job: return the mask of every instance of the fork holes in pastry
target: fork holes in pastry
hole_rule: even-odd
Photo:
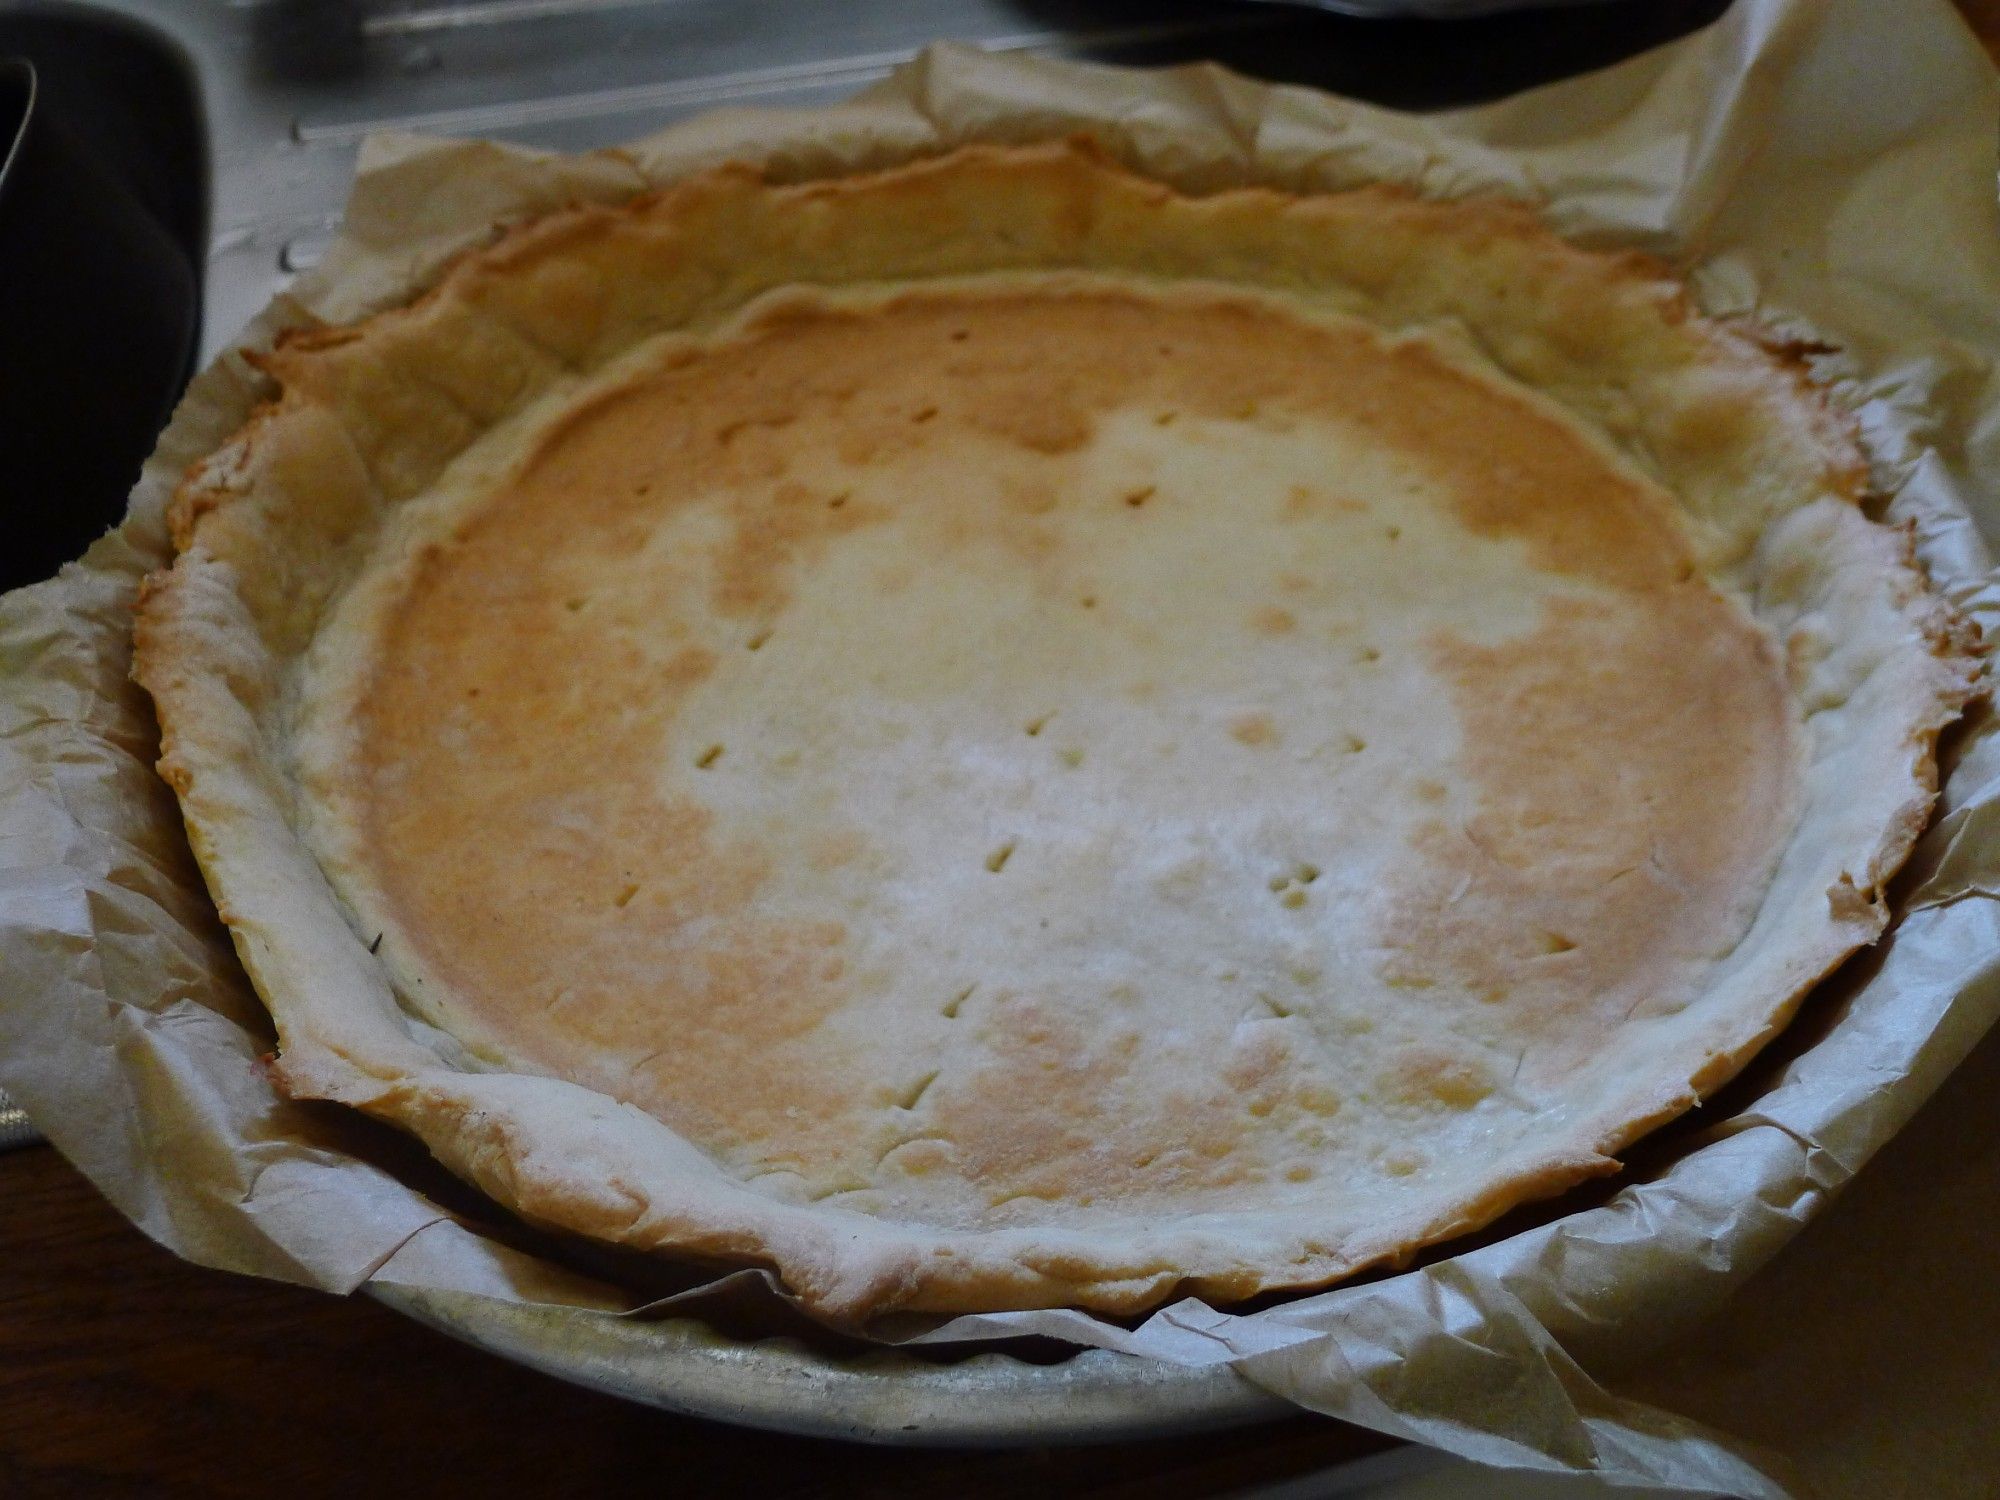
[[[903,1091],[897,1102],[898,1107],[906,1111],[915,1110],[926,1092],[939,1075],[939,1071],[934,1069],[915,1081]]]
[[[1306,887],[1317,881],[1322,871],[1315,865],[1302,862],[1294,865],[1290,870],[1272,875],[1266,882],[1268,889],[1283,907],[1296,910],[1304,906],[1307,900]]]

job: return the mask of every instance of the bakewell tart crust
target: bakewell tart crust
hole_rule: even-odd
[[[962,153],[865,178],[781,188],[729,169],[618,210],[580,209],[513,231],[406,310],[292,339],[268,358],[278,400],[183,487],[177,564],[148,591],[138,649],[197,852],[281,1035],[284,1086],[390,1118],[527,1218],[641,1247],[770,1266],[821,1316],[1060,1305],[1134,1311],[1181,1290],[1218,1300],[1327,1284],[1616,1166],[1614,1152],[1733,1074],[1832,965],[1884,925],[1880,890],[1929,812],[1935,736],[1973,689],[1970,644],[1890,532],[1857,505],[1864,465],[1845,429],[1784,354],[1701,316],[1658,266],[1568,247],[1512,207],[1428,204],[1399,194],[1177,196],[1069,145]]]

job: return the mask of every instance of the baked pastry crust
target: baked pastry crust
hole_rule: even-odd
[[[1864,516],[1862,455],[1790,356],[1700,314],[1662,266],[1565,245],[1521,208],[1368,191],[1302,199],[1260,189],[1185,199],[1072,145],[967,151],[870,176],[781,188],[728,168],[623,206],[552,214],[465,258],[409,308],[287,339],[265,360],[279,397],[185,482],[171,514],[178,554],[141,603],[135,672],[159,705],[167,776],[224,919],[280,1030],[282,1086],[388,1118],[526,1218],[639,1247],[769,1266],[820,1316],[1063,1305],[1131,1312],[1183,1290],[1223,1302],[1381,1266],[1616,1165],[1614,1153],[1731,1077],[1833,966],[1886,925],[1882,891],[1930,813],[1937,735],[1974,691],[1973,644],[1893,533]]]

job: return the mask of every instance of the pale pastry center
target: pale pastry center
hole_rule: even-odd
[[[766,1191],[943,1223],[999,1225],[1062,1211],[1140,1212],[1155,1198],[1220,1209],[1329,1193],[1389,1203],[1407,1179],[1477,1172],[1612,1026],[1684,1003],[1746,925],[1789,818],[1788,707],[1762,634],[1692,573],[1663,501],[1541,408],[1428,349],[1235,299],[1047,292],[934,294],[852,309],[805,302],[585,403],[546,429],[510,479],[435,509],[452,523],[408,557],[398,603],[362,631],[372,660],[336,795],[362,852],[345,894],[392,933],[388,955],[417,1003],[494,1057],[584,1081],[652,1111]]]

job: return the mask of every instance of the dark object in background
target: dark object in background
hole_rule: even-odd
[[[148,31],[106,14],[62,4],[0,9],[0,589],[47,578],[120,518],[137,473],[190,374],[198,342],[202,251],[206,237],[206,157],[198,99],[185,63]]]
[[[1210,58],[1251,77],[1318,88],[1393,109],[1429,110],[1473,105],[1616,63],[1711,23],[1728,8],[1729,0],[1601,0],[1548,4],[1541,0],[1256,0],[1006,0],[1037,30],[1116,32],[1148,24],[1236,19],[1243,25],[1154,41],[1066,49],[1095,61],[1147,66]]]

